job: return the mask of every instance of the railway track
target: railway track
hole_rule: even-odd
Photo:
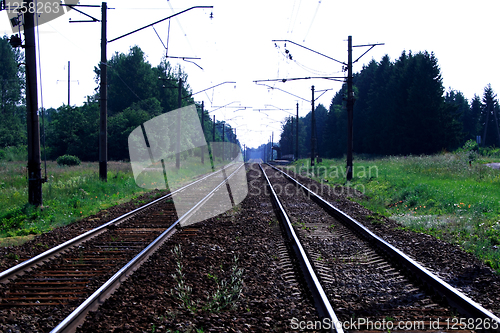
[[[82,322],[88,311],[95,309],[167,239],[182,227],[189,234],[189,220],[196,219],[202,206],[209,211],[218,211],[217,194],[226,190],[225,186],[242,167],[241,164],[230,164],[227,168],[215,172],[98,227],[7,270],[0,273],[0,298],[0,310],[5,317],[14,316],[21,321],[25,318],[35,319],[42,331],[61,332],[74,331]],[[187,191],[193,202],[182,216],[177,216],[173,198],[180,195],[186,203]],[[191,190],[196,183],[196,192]]]
[[[277,213],[286,232],[289,246],[293,251],[313,298],[321,320],[317,321],[291,323],[293,328],[325,329],[338,332],[349,331],[404,331],[451,331],[459,329],[463,331],[500,331],[500,319],[439,278],[414,260],[379,237],[285,173],[273,167],[260,165],[266,178]]]

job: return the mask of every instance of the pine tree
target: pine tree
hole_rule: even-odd
[[[494,92],[490,83],[484,89],[483,97],[482,102],[481,123],[483,127],[484,134],[483,135],[483,146],[496,146],[500,147],[500,131],[498,119],[499,117],[499,108],[498,101],[496,98],[497,96]]]

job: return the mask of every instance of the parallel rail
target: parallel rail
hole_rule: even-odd
[[[259,164],[271,193],[271,199],[284,226],[289,242],[295,253],[295,256],[298,260],[302,270],[305,279],[313,297],[314,302],[320,317],[328,320],[332,323],[337,323],[339,321],[330,303],[304,250],[299,239],[296,234],[293,228],[289,218],[284,209],[267,175],[261,165]],[[335,332],[340,333],[344,332],[341,327],[335,327]]]
[[[89,297],[65,319],[51,331],[51,333],[74,332],[78,326],[82,324],[88,312],[95,309],[119,287],[124,280],[144,262],[170,237],[175,233],[178,227],[208,201],[221,186],[225,185],[228,180],[239,171],[245,165],[243,163],[216,187],[189,210],[179,218],[166,230],[114,275]]]
[[[432,273],[398,249],[393,246],[376,235],[350,216],[341,211],[286,173],[270,164],[269,166],[282,174],[299,188],[310,198],[332,216],[360,235],[376,248],[382,252],[397,264],[405,269],[419,281],[428,286],[438,294],[446,299],[449,305],[457,309],[461,314],[470,318],[480,318],[491,323],[497,322],[499,328],[485,331],[500,332],[500,319],[477,303]],[[285,227],[290,228],[289,234],[294,234],[289,220],[287,216],[283,217]],[[266,174],[266,178],[272,191],[272,197],[276,195]],[[324,309],[319,309],[320,316],[324,316]],[[283,209],[276,196],[276,200],[281,210]],[[279,211],[280,216],[287,213]],[[261,165],[261,170],[265,173]],[[293,240],[293,242],[298,242],[298,240]]]
[[[174,191],[151,202],[133,210],[106,223],[102,225],[50,249],[36,256],[6,270],[0,273],[0,283],[7,283],[16,276],[21,274],[26,271],[69,249],[74,247],[95,237],[106,231],[111,226],[115,226],[119,224],[158,203],[169,198],[178,193],[179,193],[193,185],[198,183],[222,171],[223,170],[219,170],[182,187]]]

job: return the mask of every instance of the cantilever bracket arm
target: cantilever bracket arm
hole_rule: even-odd
[[[292,41],[288,40],[271,40],[274,42],[288,42],[303,48],[308,50],[325,57],[329,59],[337,62],[344,65],[348,65],[347,64],[343,62],[330,57],[321,53],[306,47]]]
[[[179,15],[193,9],[198,8],[213,8],[213,6],[195,6],[174,14],[170,16],[152,23],[128,33],[110,40],[107,42],[110,43],[117,40],[127,36],[144,29],[149,27],[154,26],[154,25],[169,19]]]
[[[322,91],[322,94],[321,94],[317,97],[313,100],[315,101],[318,100],[320,97],[324,95],[327,91],[331,90],[333,89],[326,89]],[[321,91],[316,91],[319,92]]]
[[[360,45],[352,46],[355,47],[365,47],[370,46],[370,48],[366,51],[359,57],[354,61],[353,60],[353,64],[355,63],[363,56],[376,46],[379,45],[385,45],[385,43],[380,43],[376,44]]]
[[[102,7],[98,5],[81,5],[75,4],[77,5],[69,4],[60,4],[60,6],[64,6],[69,7],[74,10],[92,19],[90,20],[85,21],[83,20],[73,21],[70,19],[69,23],[79,23],[96,22],[100,22],[100,20],[88,14],[87,14],[80,10],[74,7]]]
[[[306,99],[291,93],[276,87],[268,86],[270,85],[258,83],[260,81],[253,81],[258,85],[268,87],[266,88],[275,90],[273,89],[279,90],[283,92],[305,101],[309,102],[311,101]]]
[[[190,96],[196,95],[197,94],[208,90],[224,84],[230,83],[232,84],[236,84],[236,82],[232,81],[226,81],[221,83],[220,83],[211,87],[205,89],[192,94]]]

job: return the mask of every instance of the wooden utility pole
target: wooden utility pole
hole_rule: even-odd
[[[348,36],[348,66],[347,89],[347,108],[348,126],[347,149],[347,155],[346,178],[348,182],[352,179],[353,167],[353,106],[354,102],[353,89],[352,59],[352,36]]]
[[[101,51],[100,74],[101,81],[100,84],[100,117],[99,152],[99,173],[101,181],[107,181],[107,161],[108,157],[107,150],[107,3],[102,1],[101,12],[102,10],[101,27]]]
[[[42,195],[42,185],[40,145],[40,133],[37,98],[38,97],[37,88],[36,48],[35,41],[35,30],[34,14],[28,10],[24,14],[25,55],[26,67],[26,95],[27,117],[28,162],[28,203],[39,207],[43,204]],[[26,4],[27,8],[33,8],[33,0],[28,0]]]

